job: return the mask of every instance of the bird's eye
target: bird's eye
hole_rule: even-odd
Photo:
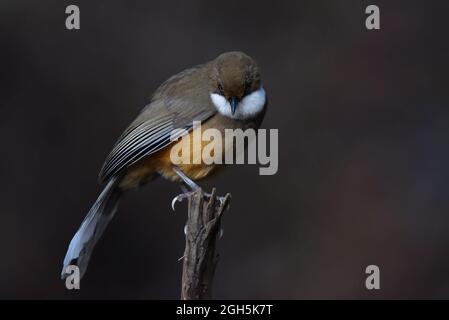
[[[220,82],[219,84],[218,82],[217,86],[219,94],[224,95],[224,92],[223,87]]]

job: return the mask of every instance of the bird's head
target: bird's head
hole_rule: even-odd
[[[261,82],[261,78],[258,66],[252,58],[241,52],[228,52],[220,55],[213,61],[213,65],[211,79],[212,83],[211,98],[214,105],[219,113],[230,118],[241,120],[250,119],[255,117],[264,109],[266,100],[266,95]]]

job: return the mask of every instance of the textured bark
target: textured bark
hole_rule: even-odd
[[[216,252],[216,241],[219,236],[221,219],[225,210],[228,208],[231,196],[228,194],[220,201],[216,194],[216,189],[214,188],[209,196],[201,190],[191,193],[188,197],[188,218],[186,227],[186,245],[183,258],[182,288],[181,299],[186,300],[193,300],[210,299],[213,279],[215,270],[218,260],[218,255]]]

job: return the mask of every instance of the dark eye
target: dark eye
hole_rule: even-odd
[[[224,95],[223,85],[222,87],[221,83],[219,83],[217,84],[218,92],[219,94]]]

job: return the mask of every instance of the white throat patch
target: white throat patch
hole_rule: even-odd
[[[260,88],[259,90],[253,92],[242,99],[237,106],[234,115],[232,114],[231,107],[230,103],[222,95],[215,93],[210,94],[212,101],[219,113],[224,116],[234,119],[242,120],[254,118],[258,114],[262,111],[265,105],[266,99],[266,94],[264,89]]]

